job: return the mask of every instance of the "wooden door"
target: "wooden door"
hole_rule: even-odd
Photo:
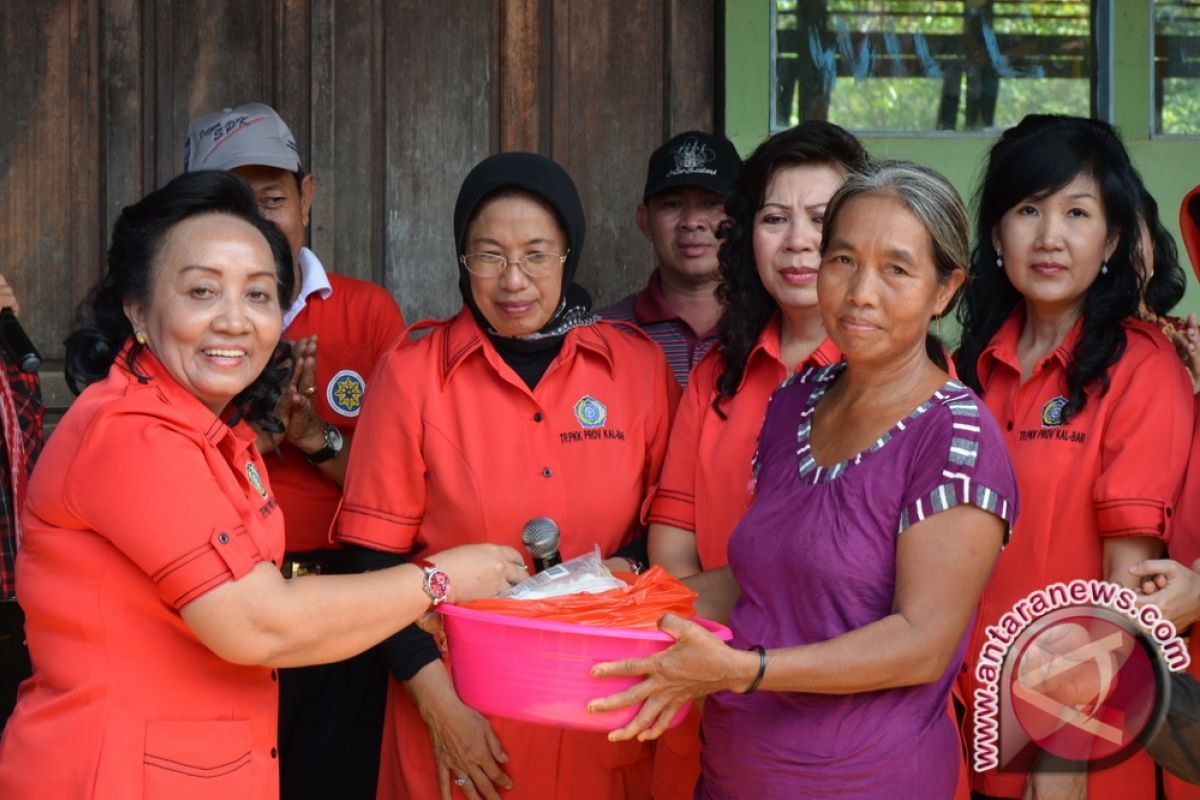
[[[298,139],[305,168],[316,176],[317,190],[310,236],[312,247],[329,269],[382,283],[393,292],[408,319],[448,315],[458,308],[451,212],[459,184],[473,163],[502,148],[531,150],[553,156],[573,174],[583,197],[588,221],[587,248],[579,277],[600,307],[642,286],[652,266],[652,252],[632,223],[650,151],[669,136],[689,128],[714,129],[715,0],[103,0],[40,0],[0,3],[0,86],[10,114],[0,145],[0,271],[16,288],[23,307],[22,321],[48,360],[42,380],[50,405],[60,410],[70,401],[61,378],[62,341],[70,329],[74,310],[102,271],[107,235],[120,209],[179,172],[187,123],[193,115],[250,100],[266,101],[281,112]]]

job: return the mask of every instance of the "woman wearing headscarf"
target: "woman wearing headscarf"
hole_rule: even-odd
[[[598,548],[608,557],[641,536],[640,507],[657,477],[665,449],[674,383],[659,348],[632,327],[597,321],[585,291],[573,282],[584,248],[583,210],[570,176],[550,159],[526,153],[506,153],[484,159],[464,180],[455,209],[455,244],[464,308],[452,319],[414,327],[431,331],[421,339],[398,344],[378,365],[349,469],[336,535],[344,544],[409,558],[453,543],[488,542],[520,546],[522,529],[533,517],[549,517],[559,525],[561,558],[568,559]],[[492,796],[511,786],[509,797],[640,798],[649,790],[650,749],[643,743],[610,744],[602,734],[574,732],[483,716],[462,704],[435,649],[426,644],[423,658],[391,658],[393,676],[405,683],[391,685],[379,797]],[[629,568],[623,558],[611,565]]]

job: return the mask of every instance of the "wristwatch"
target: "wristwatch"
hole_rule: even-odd
[[[334,458],[342,451],[344,444],[344,438],[337,427],[327,424],[323,432],[324,440],[324,446],[315,452],[304,455],[309,464],[319,464]]]
[[[422,588],[434,607],[446,601],[450,590],[450,579],[447,574],[430,561],[422,559],[416,559],[410,562],[422,569],[425,576]]]

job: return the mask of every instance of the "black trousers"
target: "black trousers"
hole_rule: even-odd
[[[349,660],[332,664],[279,670],[280,683],[279,730],[281,800],[375,800],[388,679],[386,667],[376,650],[370,650]]]

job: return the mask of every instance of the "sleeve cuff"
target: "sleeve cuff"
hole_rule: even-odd
[[[256,565],[266,559],[244,526],[239,525],[232,528],[218,528],[213,530],[209,541],[167,564],[152,576],[161,596],[175,608],[180,609],[208,591],[228,581],[238,579],[249,573]]]
[[[655,523],[668,525],[691,531],[695,531],[695,508],[694,495],[674,490],[659,487],[655,494],[644,517],[647,524]]]
[[[1163,539],[1168,539],[1168,520],[1173,514],[1173,509],[1156,499],[1144,498],[1125,498],[1095,502],[1095,508],[1099,535],[1103,538],[1117,538],[1135,536],[1148,536]]]
[[[406,517],[367,507],[341,503],[336,517],[333,541],[358,545],[371,549],[402,554],[408,553],[416,540],[422,519],[418,517]]]

